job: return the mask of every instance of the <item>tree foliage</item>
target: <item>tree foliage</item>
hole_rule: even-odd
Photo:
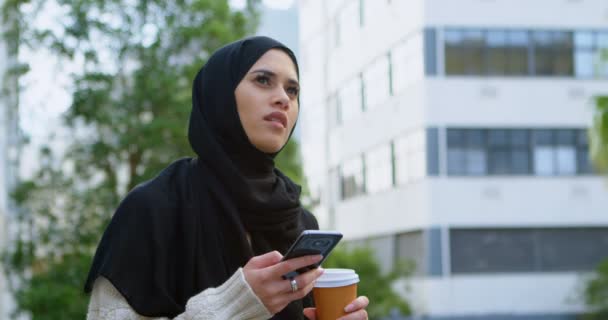
[[[590,141],[590,156],[596,168],[599,172],[608,173],[608,96],[599,96],[595,98],[595,107],[592,125],[589,131]]]
[[[370,248],[363,247],[348,249],[343,246],[338,246],[331,254],[323,264],[323,268],[339,268],[354,269],[359,276],[360,280],[358,287],[358,295],[363,295],[369,298],[370,304],[367,310],[370,319],[380,319],[390,314],[393,310],[397,310],[401,315],[409,315],[411,311],[410,305],[393,290],[392,286],[395,280],[401,278],[410,276],[412,274],[414,267],[412,263],[407,261],[401,261],[397,263],[391,271],[387,273],[383,273]]]
[[[581,317],[586,320],[602,320],[608,318],[608,259],[606,259],[598,265],[598,266],[586,283],[583,293],[583,299],[585,303],[589,308],[588,313]]]
[[[10,249],[4,256],[4,262],[17,302],[18,312],[30,314],[35,319],[84,319],[88,298],[81,292],[94,250],[104,228],[122,197],[136,184],[151,178],[172,161],[192,154],[186,136],[188,118],[191,106],[191,83],[195,74],[211,53],[222,45],[253,33],[257,24],[257,1],[250,0],[245,10],[233,10],[225,0],[182,0],[172,1],[150,0],[34,0],[28,1],[6,0],[3,9],[3,15],[12,17],[13,26],[6,35],[9,40],[31,48],[49,50],[65,64],[77,65],[79,71],[72,75],[72,99],[70,107],[63,117],[64,123],[71,133],[70,141],[60,141],[68,147],[65,153],[58,153],[48,147],[40,151],[39,160],[40,169],[27,181],[23,181],[12,195],[20,210],[15,225],[17,230]],[[34,22],[53,7],[62,14],[56,25],[41,27]],[[20,69],[22,74],[28,70],[26,66]]]

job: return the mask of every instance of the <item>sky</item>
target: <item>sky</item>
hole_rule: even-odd
[[[61,125],[61,114],[67,110],[71,101],[70,84],[70,73],[77,71],[74,66],[61,65],[45,50],[30,51],[23,50],[22,59],[30,64],[31,70],[27,75],[22,78],[22,86],[27,89],[22,92],[20,104],[20,124],[25,133],[30,139],[30,144],[24,147],[20,175],[24,178],[30,177],[36,167],[37,151],[40,146],[48,142],[51,136],[55,137],[52,147],[60,151],[65,147],[65,142],[69,137],[69,133]],[[297,53],[297,14],[295,0],[263,0],[262,20],[258,33],[270,36],[284,43]],[[40,19],[36,22],[44,25],[53,21],[56,16],[60,15],[59,9],[49,5],[45,12],[47,21]],[[229,0],[231,6],[237,9],[242,9],[247,0]]]

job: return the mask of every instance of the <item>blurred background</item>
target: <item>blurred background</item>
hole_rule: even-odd
[[[326,267],[354,267],[361,276],[360,293],[370,296],[370,319],[487,320],[547,320],[608,319],[608,141],[608,2],[604,0],[264,0],[179,0],[2,0],[0,53],[0,249],[2,253],[0,319],[84,319],[89,298],[81,292],[95,247],[118,202],[132,188],[180,157],[193,155],[186,138],[192,79],[212,51],[227,43],[254,34],[273,36],[294,50],[299,60],[302,89],[300,118],[295,137],[277,160],[277,165],[304,188],[303,203],[315,213],[323,229],[337,229],[345,235],[342,246],[331,255]]]

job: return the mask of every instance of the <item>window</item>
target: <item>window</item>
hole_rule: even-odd
[[[396,235],[396,260],[401,261],[413,261],[415,265],[414,271],[416,276],[421,276],[427,268],[425,258],[426,256],[424,238],[422,231],[414,231],[412,232],[404,233]]]
[[[555,132],[556,136],[556,169],[558,175],[572,175],[576,174],[577,169],[576,158],[576,143],[575,145],[576,134],[574,130],[559,130]]]
[[[423,33],[418,33],[393,47],[390,53],[391,59],[391,80],[393,93],[396,94],[400,93],[412,83],[423,77],[424,73],[424,53],[420,45],[422,41]]]
[[[523,272],[535,269],[535,245],[533,235],[527,229],[456,229],[450,231],[451,271],[456,274],[462,273],[507,272]]]
[[[531,76],[550,76],[591,78],[608,77],[608,42],[608,30],[599,31],[584,30],[576,31],[550,30],[533,30],[515,29],[511,30],[495,29],[449,29],[444,29],[444,63],[446,75]]]
[[[390,145],[383,145],[367,152],[365,155],[365,163],[366,167],[365,174],[366,188],[368,193],[377,193],[391,188],[393,183],[392,172],[392,154]]]
[[[575,73],[577,77],[585,78],[589,78],[595,76],[594,68],[593,63],[594,65],[595,33],[588,31],[575,32],[574,39],[576,49],[575,56]]]
[[[342,166],[340,174],[341,178],[341,183],[342,199],[348,199],[365,193],[364,168],[363,157],[357,157],[345,162]]]
[[[580,174],[593,174],[593,168],[589,156],[588,134],[586,130],[579,130],[577,136],[576,148],[577,156],[577,172]]]
[[[398,185],[403,185],[420,179],[424,177],[426,172],[425,143],[424,131],[415,131],[395,139],[393,148],[394,150],[394,171],[396,183]]]
[[[554,31],[534,31],[532,34],[533,43],[535,72],[536,75],[551,76],[555,75],[566,76],[573,75],[573,41],[572,32]]]
[[[507,36],[509,43],[507,51],[508,57],[506,74],[509,75],[520,76],[529,74],[529,63],[528,54],[530,41],[528,32],[520,30],[507,31]]]
[[[608,228],[553,228],[541,229],[529,228],[513,229],[506,228],[502,229],[450,229],[451,270],[454,274],[465,273],[522,272],[571,271],[588,271],[593,269],[604,257],[608,256]]]
[[[478,75],[482,73],[482,67],[485,43],[485,39],[482,31],[478,30],[447,30],[444,35],[445,41],[445,58],[446,74],[471,75]]]
[[[537,175],[544,175],[546,176],[553,175],[556,170],[555,169],[553,141],[553,131],[549,130],[536,130],[534,133],[534,173]]]
[[[495,129],[447,129],[447,145],[448,175],[520,175],[533,174],[543,176],[589,174],[592,170],[587,153],[588,147],[585,130],[577,129]]]
[[[534,135],[534,173],[537,175],[573,175],[577,173],[577,161],[576,131],[564,129],[558,130],[535,130]]]
[[[363,74],[363,81],[365,90],[364,94],[365,101],[364,105],[366,110],[372,109],[380,105],[380,103],[384,102],[390,93],[389,65],[388,56],[383,56],[368,67]]]
[[[338,98],[340,103],[341,119],[342,123],[343,123],[355,118],[361,114],[363,110],[362,107],[362,92],[361,79],[357,78],[347,82],[345,86],[340,90]]]
[[[577,31],[574,35],[575,52],[574,57],[575,73],[577,77],[583,78],[608,77],[608,62],[606,58],[608,55],[608,31],[595,32],[591,31]]]
[[[595,60],[597,65],[597,69],[596,76],[599,77],[608,77],[608,31],[604,31],[596,33],[596,45]]]
[[[487,46],[486,53],[486,73],[490,75],[500,75],[507,74],[508,68],[508,50],[507,31],[495,30],[486,32],[486,42]]]
[[[488,130],[488,158],[489,174],[495,174],[499,175],[510,174],[528,174],[530,171],[530,142],[527,130],[516,129]]]
[[[455,175],[484,175],[487,170],[487,162],[485,148],[485,134],[484,130],[470,129],[448,129],[447,133],[448,147],[448,174]]]

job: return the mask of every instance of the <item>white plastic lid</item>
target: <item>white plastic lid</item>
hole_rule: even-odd
[[[359,282],[359,277],[354,270],[350,269],[338,269],[333,268],[329,269],[325,269],[323,274],[316,280],[314,287],[321,288],[326,288],[339,287],[351,285]]]

